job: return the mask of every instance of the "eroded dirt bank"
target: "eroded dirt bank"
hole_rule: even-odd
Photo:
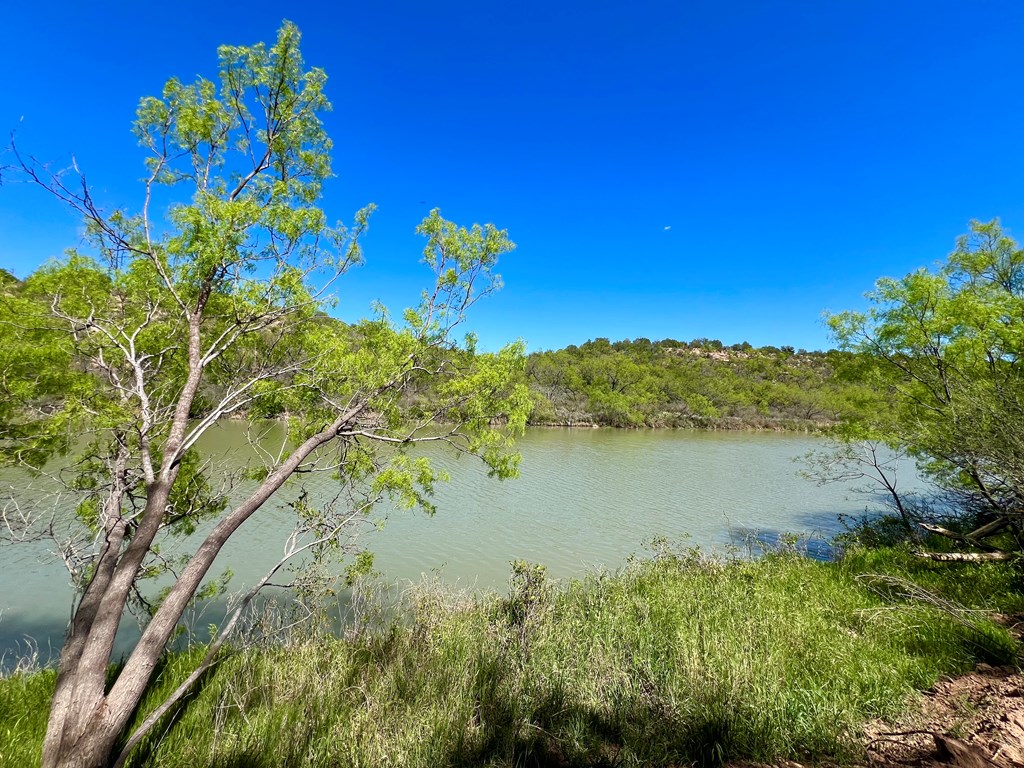
[[[868,731],[868,762],[869,766],[960,766],[964,768],[1024,768],[1024,678],[1015,667],[993,667],[981,664],[970,674],[940,681],[922,697],[921,703],[897,723],[875,723]]]

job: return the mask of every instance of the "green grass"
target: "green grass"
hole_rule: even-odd
[[[30,673],[20,672],[0,680],[0,766],[32,766],[40,764],[42,743],[48,712],[49,701],[57,675],[52,669]]]
[[[925,567],[899,550],[849,554],[843,563],[823,564],[788,554],[755,561],[709,561],[685,551],[634,564],[617,575],[599,574],[554,590],[535,567],[518,566],[509,598],[464,599],[433,589],[419,590],[411,599],[410,620],[381,632],[349,640],[325,636],[237,653],[218,666],[171,727],[161,728],[136,754],[132,765],[180,768],[260,766],[603,766],[713,764],[734,758],[855,761],[860,755],[858,736],[866,719],[894,715],[940,675],[966,670],[978,661],[1012,661],[1017,649],[1006,633],[977,614],[935,607],[941,600],[906,599],[906,591],[861,578],[868,571],[918,582],[939,597],[989,609],[1015,610],[1022,604],[1015,571],[1006,565],[960,570]],[[14,676],[0,682],[0,718],[5,765],[29,765],[37,761],[52,673]],[[196,658],[183,654],[170,657],[143,709],[153,705],[186,674]]]

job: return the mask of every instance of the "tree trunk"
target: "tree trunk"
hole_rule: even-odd
[[[942,562],[979,562],[1008,561],[1015,557],[1014,553],[998,551],[994,552],[929,552],[922,551],[914,553],[916,556]]]
[[[62,652],[57,694],[52,703],[41,768],[106,768],[112,758],[113,749],[142,698],[166,644],[182,614],[220,550],[232,534],[275,493],[310,454],[336,438],[340,430],[363,410],[364,405],[357,405],[338,418],[332,425],[303,442],[249,497],[221,520],[194,553],[147,627],[108,693],[105,689],[105,678],[114,636],[122,614],[127,593],[143,561],[134,557],[138,552],[147,553],[157,530],[145,531],[155,507],[161,510],[155,519],[159,522],[170,488],[158,482],[152,486],[142,524],[113,570],[113,577],[101,586],[92,581],[84,596],[99,605],[93,618],[83,622],[84,639],[79,640],[75,633],[82,605],[77,612],[68,636],[68,646],[78,649],[66,659]],[[101,592],[94,598],[89,596],[94,587]]]
[[[120,510],[125,490],[125,473],[128,461],[127,450],[121,449],[116,459],[112,485],[104,505],[105,538],[92,576],[82,595],[66,633],[59,663],[58,674],[43,746],[42,762],[44,766],[58,765],[59,756],[64,753],[64,741],[73,741],[84,733],[83,728],[86,713],[102,703],[103,685],[107,662],[98,665],[93,672],[92,696],[85,693],[83,682],[88,675],[83,675],[82,659],[117,565],[119,555],[126,531],[126,524],[121,515]]]
[[[59,752],[44,755],[43,768],[108,768],[110,757],[122,730],[117,724],[104,722],[100,715],[107,708],[105,699],[100,702],[100,710],[92,712],[92,717],[85,711],[68,712],[66,722],[72,723],[85,721],[86,730],[75,741],[70,742],[66,739],[61,743]]]

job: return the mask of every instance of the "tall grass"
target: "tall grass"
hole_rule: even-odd
[[[49,709],[49,701],[56,679],[56,673],[50,670],[32,672],[20,671],[0,680],[0,766],[34,766],[40,764],[42,741]]]
[[[349,640],[324,635],[237,653],[218,666],[172,724],[153,734],[135,755],[131,765],[176,768],[260,766],[576,766],[718,764],[730,758],[854,761],[859,755],[858,736],[866,719],[893,715],[939,675],[967,669],[978,660],[1012,661],[1016,648],[1004,631],[979,618],[967,623],[937,603],[871,587],[860,576],[866,566],[914,577],[899,553],[830,565],[784,554],[753,561],[714,561],[685,551],[634,564],[617,574],[598,574],[556,589],[547,584],[541,568],[516,563],[509,596],[468,599],[428,587],[410,595],[410,619]],[[52,673],[14,676],[0,683],[0,721],[5,744],[0,750],[6,765],[29,765],[37,761]],[[1002,583],[1000,607],[1020,597],[1009,586],[1015,577],[1006,569],[966,571],[947,584],[929,572],[930,585],[992,602],[991,586]],[[152,707],[186,675],[195,659],[183,653],[169,658],[142,710]],[[973,572],[983,587],[970,587]]]

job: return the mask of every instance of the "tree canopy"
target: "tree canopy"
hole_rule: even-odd
[[[872,306],[865,312],[847,312],[833,316],[829,323],[842,346],[864,354],[856,358],[858,374],[884,398],[848,427],[848,437],[878,439],[910,452],[943,492],[942,509],[959,509],[967,520],[962,534],[927,522],[928,529],[954,539],[971,551],[961,553],[964,559],[1000,558],[1020,549],[1024,511],[1024,399],[1024,253],[995,220],[987,223],[973,222],[945,263],[932,270],[922,268],[900,279],[882,278],[868,297]],[[962,557],[954,552],[945,558]]]

